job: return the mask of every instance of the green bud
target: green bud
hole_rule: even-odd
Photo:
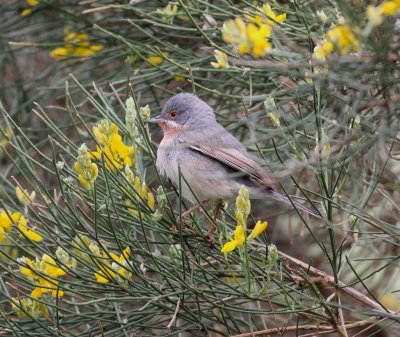
[[[157,201],[159,209],[162,209],[167,206],[168,201],[165,193],[164,190],[161,185],[157,188]]]
[[[137,114],[136,106],[133,98],[129,97],[126,101],[126,110],[125,123],[128,130],[131,134],[135,134],[136,131],[135,122]]]
[[[268,270],[272,270],[276,268],[277,266],[277,262],[279,257],[278,255],[278,251],[275,245],[274,244],[270,244],[268,247],[267,266]]]
[[[151,113],[149,105],[144,106],[146,107],[140,107],[140,115],[142,119],[142,120],[146,120],[150,118],[150,115]]]
[[[125,167],[125,176],[128,182],[132,185],[134,184],[135,178],[134,174],[130,167],[127,164]]]

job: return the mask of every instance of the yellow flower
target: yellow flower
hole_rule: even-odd
[[[382,12],[382,14],[390,16],[393,16],[400,8],[400,1],[385,1],[381,4],[380,8]]]
[[[32,290],[31,295],[34,298],[38,298],[47,293],[51,292],[53,297],[62,297],[65,293],[57,288],[59,283],[57,277],[66,275],[66,273],[63,269],[59,268],[54,259],[48,255],[44,254],[41,259],[36,258],[34,262],[30,259],[25,257],[19,259],[19,261],[25,264],[25,266],[21,266],[20,269],[23,275],[34,281],[36,288]]]
[[[228,43],[232,43],[236,45],[238,49],[239,54],[249,53],[251,50],[255,56],[263,56],[271,47],[271,46],[267,39],[271,34],[270,30],[270,26],[266,24],[260,23],[259,27],[251,23],[247,25],[241,18],[237,18],[234,20],[229,20],[225,22],[222,28],[222,32],[224,41]]]
[[[0,212],[0,227],[1,227],[8,231],[10,230],[13,223],[17,223],[20,218],[21,218],[21,214],[18,212],[13,213],[4,211],[2,212]]]
[[[131,251],[130,247],[126,247],[123,251],[119,256],[114,253],[110,253],[111,258],[115,261],[121,263],[127,260],[128,259],[131,252]]]
[[[34,7],[38,5],[39,4],[39,0],[26,0],[26,2],[29,6]],[[21,13],[22,16],[27,16],[31,14],[32,12],[32,8],[26,8],[22,10]]]
[[[184,77],[179,75],[175,75],[174,78],[174,80],[179,81],[183,81],[186,79]]]
[[[225,244],[222,248],[221,251],[223,253],[231,252],[232,251],[239,246],[242,246],[245,240],[245,229],[241,226],[237,226],[235,230],[234,237],[232,240],[226,243]]]
[[[271,44],[268,42],[267,38],[270,37],[270,26],[263,24],[258,28],[253,24],[249,24],[247,27],[247,34],[249,41],[251,41],[253,47],[253,51],[252,51],[255,56],[262,56],[271,48]]]
[[[317,59],[324,60],[329,55],[333,53],[335,48],[340,54],[344,55],[349,53],[358,51],[360,47],[360,43],[356,37],[351,27],[344,23],[333,27],[325,35],[325,40],[314,49],[314,57]]]
[[[140,179],[137,175],[134,179],[134,188],[137,193],[139,193],[141,182],[140,183]]]
[[[45,253],[42,257],[42,262],[45,262],[42,266],[42,270],[44,273],[53,277],[63,276],[67,273],[62,269],[58,267],[55,261],[52,257]]]
[[[69,53],[67,48],[62,47],[58,47],[54,49],[49,53],[50,57],[57,59],[61,59],[66,57],[68,54]]]
[[[153,193],[149,192],[147,196],[148,201],[147,202],[148,205],[150,209],[154,209],[155,205],[155,201]]]
[[[243,212],[237,209],[235,213],[236,218],[237,222],[237,225],[239,225],[243,227],[246,227],[246,225]],[[246,219],[247,221],[247,216]]]
[[[42,238],[40,234],[36,233],[34,230],[27,228],[27,222],[24,216],[23,216],[18,212],[12,213],[8,212],[8,214],[5,212],[0,212],[0,242],[4,242],[6,239],[5,232],[10,232],[13,223],[17,224],[20,231],[31,240],[37,242],[41,242]]]
[[[21,232],[28,238],[32,241],[39,242],[41,242],[43,239],[41,235],[37,233],[32,229],[28,229],[26,220],[24,216],[21,216],[18,222],[18,227]]]
[[[314,54],[315,58],[319,59],[324,60],[326,56],[330,55],[333,51],[334,47],[333,43],[329,41],[325,41],[322,45],[317,45],[314,50]]]
[[[215,49],[214,54],[217,61],[215,64],[215,62],[211,62],[212,67],[222,69],[226,69],[230,68],[230,64],[229,66],[228,61],[226,53],[223,52]]]
[[[164,59],[162,57],[158,56],[150,56],[146,58],[147,66],[150,67],[154,67],[156,65],[161,65],[163,63]]]
[[[147,187],[145,182],[143,182],[142,185],[140,192],[140,197],[143,199],[145,199],[147,195]]]
[[[26,191],[28,190],[22,190],[18,185],[16,188],[16,195],[19,201],[23,204],[28,205],[34,202],[36,194],[35,190],[34,192],[33,190],[30,194]]]
[[[376,7],[369,5],[366,12],[369,21],[373,26],[377,26],[381,25],[384,19],[384,16],[398,16],[400,8],[400,2],[399,0],[396,0],[392,1],[383,1],[380,6]]]
[[[64,39],[65,43],[63,47],[58,47],[54,49],[50,52],[50,57],[57,59],[63,59],[67,57],[79,57],[90,56],[100,51],[105,47],[102,45],[92,45],[89,40],[88,34],[84,33],[71,32],[71,33],[66,32]]]
[[[276,25],[276,22],[282,23],[283,22],[286,20],[286,14],[284,13],[285,14],[276,15],[274,11],[272,10],[270,5],[269,4],[265,4],[262,8],[262,12],[266,15],[273,20],[267,20],[267,23],[271,25]]]
[[[106,119],[101,121],[98,125],[99,126],[93,126],[93,128],[92,129],[96,139],[101,145],[106,146],[110,144],[111,142],[112,136],[119,133],[119,130],[118,125],[114,124],[116,123],[111,123],[107,120]]]
[[[109,278],[114,278],[115,274],[110,268],[109,268],[107,272],[100,270],[96,273],[95,274],[96,281],[100,283],[107,283],[109,282]]]
[[[245,241],[247,216],[250,212],[251,206],[249,198],[249,193],[248,189],[243,185],[239,191],[238,196],[236,200],[236,213],[237,225],[234,234],[234,238],[229,241],[225,243],[221,250],[222,254],[223,253],[231,252],[239,246],[242,246]],[[253,230],[249,236],[247,241],[253,240],[258,236],[266,229],[267,225],[266,221],[262,222],[258,220]]]
[[[240,44],[241,43],[247,38],[246,29],[246,25],[244,21],[240,18],[236,18],[235,20],[229,20],[225,22],[222,28],[222,30],[223,40],[228,43]]]
[[[328,42],[332,42],[341,54],[346,54],[353,51],[355,52],[359,50],[360,44],[353,32],[350,26],[346,24],[342,24],[334,27],[329,31],[327,32],[325,37]]]
[[[28,8],[26,8],[22,10],[21,13],[22,16],[27,16],[31,14],[32,13],[32,9]]]
[[[258,220],[252,232],[251,233],[248,237],[248,239],[249,241],[254,239],[260,235],[267,227],[268,224],[267,221],[261,222],[261,220]]]
[[[382,24],[383,20],[382,12],[381,8],[372,6],[374,5],[369,5],[366,12],[368,20],[372,23],[373,26],[378,26]]]
[[[147,200],[147,204],[149,208],[154,209],[154,196],[151,191],[149,191],[145,182],[141,182],[140,178],[134,174],[130,167],[126,165],[125,170],[125,175],[124,173],[125,178],[129,184],[127,185],[134,188],[135,194],[138,194],[143,201]],[[131,214],[137,216],[139,213],[133,206],[132,202],[129,200],[125,203],[127,207],[128,205],[128,209]],[[130,193],[129,189],[127,189],[127,193]]]
[[[285,14],[276,15],[269,4],[266,4],[261,7],[257,7],[257,12],[258,14],[253,17],[249,15],[245,15],[245,19],[246,18],[253,23],[257,24],[258,25],[268,24],[268,25],[272,26],[276,25],[276,22],[281,23],[283,23],[286,19],[286,14],[284,13]]]
[[[96,126],[93,127],[93,132],[98,143],[100,143],[101,147],[97,146],[95,151],[89,153],[92,158],[101,159],[102,157],[102,153],[104,153],[106,168],[113,171],[120,169],[127,165],[132,167],[133,163],[133,147],[125,145],[121,137],[118,133],[118,127],[117,125],[106,120],[100,122],[98,127]]]
[[[107,261],[102,261],[101,263],[100,270],[95,273],[95,277],[97,282],[102,283],[107,283],[116,278],[118,281],[122,281],[126,278],[130,277],[131,273],[127,272],[126,268],[127,264],[127,260],[132,250],[127,246],[119,256],[113,252],[109,254],[111,258],[114,262],[111,264]],[[104,258],[108,255],[104,253]]]

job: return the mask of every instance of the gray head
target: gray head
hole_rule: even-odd
[[[161,113],[158,117],[150,119],[149,122],[158,123],[164,130],[164,127],[168,128],[188,128],[192,129],[197,128],[204,128],[204,123],[215,122],[215,116],[212,108],[206,103],[195,95],[188,93],[180,93],[170,98],[165,105]]]

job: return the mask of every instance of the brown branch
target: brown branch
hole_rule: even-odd
[[[316,330],[312,334],[302,335],[302,337],[316,335],[323,333],[324,334],[334,332],[338,330],[331,327],[333,326],[319,325],[296,325],[294,326],[289,326],[284,329],[284,332],[288,331],[311,330]],[[278,328],[273,328],[252,332],[231,336],[229,337],[245,337],[260,336],[268,334],[282,333],[282,329]],[[346,324],[345,327],[347,329],[352,329],[370,324],[374,321],[378,319],[378,317],[374,316],[365,320],[359,321],[352,323]],[[318,331],[323,330],[320,332]]]
[[[363,303],[369,307],[381,313],[390,314],[397,316],[399,316],[397,313],[391,310],[383,308],[381,304],[371,299],[359,291],[353,288],[348,286],[344,283],[339,280],[337,286],[343,291],[355,299]],[[293,263],[307,271],[309,273],[319,276],[321,281],[330,284],[335,285],[335,281],[334,277],[303,262],[295,258],[281,252],[279,252],[279,255],[282,260]]]

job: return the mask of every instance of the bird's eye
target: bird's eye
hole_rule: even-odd
[[[179,111],[172,110],[174,111],[170,111],[169,114],[169,115],[171,119],[176,119],[179,113],[177,112]]]

